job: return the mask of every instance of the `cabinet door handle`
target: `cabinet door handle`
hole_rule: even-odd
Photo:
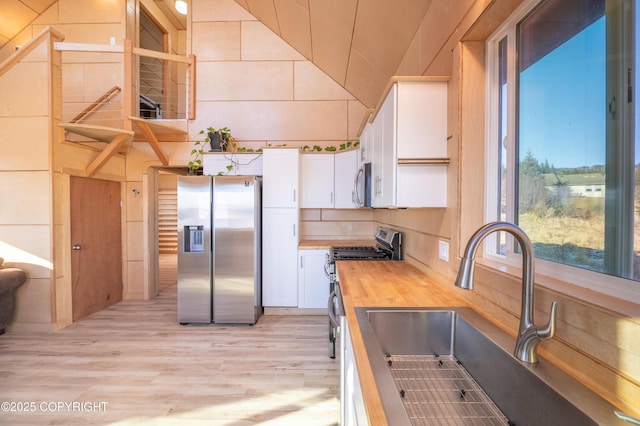
[[[303,266],[303,261],[304,257],[302,256],[300,256],[300,267],[301,269],[305,266]]]
[[[296,200],[296,191],[294,188],[293,193],[293,201],[295,204]]]
[[[297,225],[293,224],[293,236],[296,236],[296,226]]]

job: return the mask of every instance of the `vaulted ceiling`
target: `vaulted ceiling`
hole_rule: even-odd
[[[374,107],[382,91],[395,72],[414,38],[432,0],[239,0],[234,0],[258,19],[362,102],[366,107]]]
[[[0,0],[0,49],[9,41],[19,33],[57,0]]]
[[[234,0],[363,103],[366,107],[374,107],[389,79],[395,74],[423,19],[433,0]],[[57,0],[0,0],[0,48],[21,31]],[[154,0],[168,14],[174,14],[173,0]],[[178,15],[169,19],[185,19]]]

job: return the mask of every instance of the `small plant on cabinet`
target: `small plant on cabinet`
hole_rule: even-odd
[[[236,140],[231,134],[230,128],[226,127],[216,129],[211,126],[204,130],[200,130],[199,134],[206,135],[203,141],[195,141],[193,148],[190,154],[193,158],[189,161],[187,166],[189,175],[196,175],[202,166],[202,159],[207,143],[209,146],[208,152],[220,152],[225,151],[230,147],[229,143]],[[234,142],[232,146],[236,146]]]
[[[201,130],[198,134],[206,134],[204,141],[210,145],[210,151],[216,152],[225,151],[230,148],[229,143],[235,140],[231,134],[230,128],[225,127],[218,129],[209,126],[206,130]]]

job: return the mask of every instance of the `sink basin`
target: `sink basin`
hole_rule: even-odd
[[[356,308],[357,319],[388,423],[392,425],[482,424],[541,425],[626,425],[614,413],[615,407],[544,359],[536,364],[523,363],[512,355],[516,340],[469,308]]]

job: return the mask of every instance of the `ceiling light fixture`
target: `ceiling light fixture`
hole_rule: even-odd
[[[186,15],[188,10],[188,6],[186,1],[184,0],[176,0],[175,3],[175,8],[179,14]]]

